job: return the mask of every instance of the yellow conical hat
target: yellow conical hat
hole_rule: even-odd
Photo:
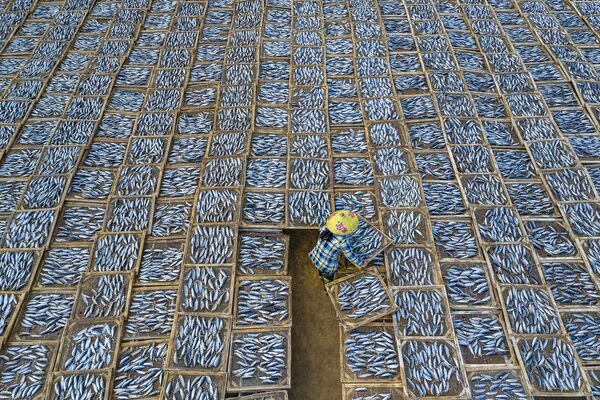
[[[357,228],[359,219],[357,214],[349,210],[341,210],[335,212],[328,217],[326,225],[328,230],[337,235],[345,235],[353,233]]]

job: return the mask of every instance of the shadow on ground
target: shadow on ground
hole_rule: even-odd
[[[307,255],[316,243],[318,231],[314,230],[293,230],[285,233],[290,234],[289,273],[292,277],[292,313],[293,317],[292,334],[292,388],[289,393],[291,400],[336,400],[341,399],[339,340],[339,326],[332,303],[326,294],[317,272]]]

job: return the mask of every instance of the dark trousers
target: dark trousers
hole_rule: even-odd
[[[328,281],[333,281],[334,279],[335,273],[331,273],[329,274],[322,271],[319,271],[319,275],[323,278]]]

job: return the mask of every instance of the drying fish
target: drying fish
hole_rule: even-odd
[[[72,197],[90,200],[97,200],[106,199],[110,193],[114,178],[113,173],[109,170],[87,169],[79,168],[71,182],[71,185],[68,192]]]
[[[126,167],[122,168],[119,174],[117,184],[117,194],[121,196],[138,195],[150,195],[156,190],[158,182],[158,170],[150,166],[142,165],[140,166]]]
[[[464,189],[468,202],[472,204],[495,205],[504,205],[507,201],[507,197],[504,193],[500,179],[494,175],[475,175],[464,179]]]
[[[49,208],[57,206],[60,202],[63,191],[64,192],[66,184],[66,178],[63,176],[50,176],[46,177],[35,178],[30,181],[27,189],[23,195],[22,202],[25,207],[30,209],[43,208]]]
[[[239,186],[242,173],[243,164],[240,158],[220,158],[216,159],[212,159],[205,163],[203,178],[203,182],[205,186]]]
[[[274,273],[284,268],[285,262],[286,246],[285,242],[282,238],[274,236],[261,236],[241,235],[238,260],[238,267],[245,275],[250,275],[273,272]]]
[[[436,150],[443,149],[446,144],[441,128],[438,124],[430,123],[423,124],[408,125],[408,134],[410,139],[410,143],[413,148],[417,150],[423,150],[427,149]]]
[[[365,133],[363,130],[350,128],[348,129],[332,132],[331,137],[331,145],[333,152],[338,154],[351,153],[366,153],[368,149],[365,137]]]
[[[0,335],[4,335],[15,312],[18,301],[19,300],[16,295],[12,294],[2,294],[0,297],[0,304],[2,308],[0,312]]]
[[[488,248],[488,254],[492,269],[498,281],[505,284],[540,284],[540,279],[537,270],[536,264],[530,250],[521,244],[499,244]]]
[[[194,267],[187,270],[183,278],[181,306],[185,311],[206,312],[216,312],[226,310],[231,301],[230,283],[232,279],[231,270],[226,268],[208,267]]]
[[[125,330],[126,334],[137,338],[142,337],[163,337],[170,334],[174,316],[177,292],[174,290],[158,290],[136,291],[131,298],[131,303],[128,310],[128,315],[125,326]]]
[[[325,161],[310,159],[305,159],[300,158],[292,160],[290,175],[290,181],[295,189],[306,189],[321,190],[326,189],[329,182],[329,163]]]
[[[358,102],[348,101],[329,101],[329,115],[330,121],[332,125],[338,125],[361,124],[363,119],[360,106]]]
[[[600,294],[587,268],[583,264],[571,262],[571,263],[560,262],[558,263],[547,263],[542,265],[545,271],[545,279],[547,284],[550,288],[554,299],[557,303],[567,305],[593,305],[597,304],[600,298]]]
[[[85,247],[56,247],[48,250],[43,264],[39,279],[40,284],[44,286],[75,286],[79,283],[80,275],[87,270],[90,249]],[[10,270],[5,263],[0,262],[5,270],[5,275],[10,276],[9,272]],[[23,255],[28,254],[32,253],[23,253]],[[12,253],[3,253],[7,255]]]
[[[287,136],[274,134],[269,134],[259,135],[257,134],[252,137],[251,144],[251,155],[256,156],[287,156],[288,148]]]
[[[551,222],[547,224],[543,221],[526,221],[526,227],[528,236],[532,243],[533,247],[537,250],[541,257],[558,256],[572,256],[577,254],[575,246],[568,233],[563,226],[558,223]]]
[[[406,119],[413,120],[423,119],[434,118],[437,114],[436,110],[431,98],[424,96],[417,96],[415,97],[408,97],[401,100],[401,105],[402,111]]]
[[[55,234],[56,240],[60,242],[81,241],[91,241],[94,236],[101,228],[104,217],[105,210],[103,207],[91,206],[71,206],[67,205],[64,209],[62,216],[62,220]]]
[[[509,151],[497,151],[493,153],[499,170],[504,179],[529,179],[535,177],[535,168],[526,152],[518,151]]]
[[[229,262],[233,256],[235,229],[229,226],[222,226],[196,226],[192,233],[189,258],[192,263],[197,264],[223,264]]]
[[[135,265],[138,258],[139,249],[142,241],[138,235],[130,234],[117,234],[115,235],[105,235],[101,236],[97,239],[92,268],[96,271],[127,271],[132,270]]]
[[[518,242],[524,240],[524,235],[520,227],[519,219],[513,209],[504,207],[498,207],[489,209],[483,212],[483,221],[478,221],[478,226],[479,232],[483,241],[494,242]]]
[[[91,400],[104,397],[107,391],[109,382],[107,377],[101,374],[81,373],[82,374],[64,375],[60,376],[54,381],[53,392],[53,399],[60,400],[76,399],[87,400]]]
[[[503,372],[476,372],[470,379],[470,384],[471,390],[474,400],[486,400],[492,397],[498,399],[507,400],[511,399],[518,400],[526,400],[530,398],[528,392],[524,386],[522,381],[516,371],[507,371]]]
[[[115,232],[138,231],[144,230],[149,226],[150,210],[152,203],[152,199],[148,197],[133,197],[129,198],[119,198],[115,200],[108,206],[112,208],[109,213],[106,225],[108,229]]]
[[[285,159],[256,159],[248,161],[246,172],[246,179],[245,183],[247,187],[264,188],[279,188],[285,186],[287,171],[287,165]]]
[[[47,345],[39,344],[31,345],[16,345],[6,346],[0,355],[0,398],[5,399],[15,399],[22,400],[34,398],[42,394],[46,378],[51,364],[53,349]]]
[[[7,178],[9,177],[24,176],[32,175],[38,160],[41,155],[41,150],[35,149],[26,149],[9,152],[5,157],[0,165],[0,176]]]
[[[288,196],[289,218],[291,223],[295,225],[312,226],[320,226],[331,212],[331,201],[329,192],[315,192],[300,191],[296,192],[291,192]]]
[[[48,147],[45,152],[45,153],[41,158],[37,168],[37,173],[41,175],[47,175],[68,173],[72,172],[75,167],[80,154],[82,153],[83,148],[79,146],[57,146],[53,147]]]
[[[138,138],[131,141],[127,156],[127,161],[132,164],[149,164],[160,163],[165,156],[167,143],[165,138]]]
[[[415,160],[422,179],[451,180],[455,177],[449,156],[444,152],[440,153],[419,153],[415,155]]]
[[[292,110],[291,117],[292,133],[296,134],[315,133],[327,133],[327,117],[324,110],[316,109],[303,109],[299,110]]]
[[[424,249],[418,248],[395,248],[388,253],[390,261],[389,265],[391,286],[410,286],[433,285],[437,283],[434,273],[434,264],[432,254]]]
[[[151,234],[158,237],[164,237],[175,236],[185,234],[189,223],[189,218],[191,211],[191,203],[187,202],[178,203],[172,202],[167,202],[155,205]]]
[[[153,343],[146,345],[140,345],[128,347],[121,352],[120,361],[116,370],[115,381],[113,389],[114,398],[121,400],[126,399],[143,398],[157,396],[160,392],[164,376],[163,366],[167,351],[167,345],[163,343]]]
[[[374,253],[381,249],[384,244],[384,238],[381,232],[373,226],[362,220],[359,220],[358,227],[354,234],[348,237],[349,242],[353,250],[358,254],[367,259],[371,258]]]
[[[339,310],[342,314],[342,317],[345,321],[350,322],[379,314],[385,314],[394,309],[390,298],[385,288],[378,277],[372,273],[368,274],[362,274],[356,277],[351,280],[347,280],[336,285],[335,290],[337,293],[335,297]]]
[[[600,211],[595,203],[575,203],[571,204],[562,205],[568,221],[574,233],[579,236],[600,236]]]
[[[169,135],[172,130],[175,123],[175,117],[170,113],[164,113],[144,112],[139,115],[137,120],[136,133],[139,136],[152,136]],[[153,143],[152,147],[157,146],[162,141],[146,139],[142,139],[142,141],[137,143],[143,143],[147,145]],[[158,148],[154,150],[159,150]],[[161,151],[157,151],[157,153]]]
[[[600,324],[599,326],[600,319],[597,313],[593,312],[574,312],[572,313],[567,313],[563,315],[563,322],[580,359],[587,362],[596,362],[600,357]]]
[[[291,143],[290,154],[296,156],[304,158],[327,158],[329,153],[327,143],[325,139],[322,135],[305,135],[301,136],[297,136],[293,138]],[[308,162],[311,160],[304,160]]]
[[[394,80],[396,87],[396,91],[400,94],[409,94],[424,93],[428,90],[426,81],[424,76],[416,75],[398,75]],[[434,85],[437,83],[431,83]]]
[[[398,127],[390,123],[385,122],[383,123],[377,123],[370,125],[369,132],[369,139],[373,145],[382,147],[389,146],[402,146],[405,142],[403,136]]]
[[[557,137],[558,133],[555,126],[549,118],[524,118],[518,120],[517,124],[524,140],[528,141],[552,139]]]
[[[469,72],[465,72],[464,75],[468,90],[472,92],[489,92],[495,90],[494,78],[490,74],[478,74]],[[483,97],[472,96],[480,117],[484,117],[485,111],[494,113],[493,105],[489,103],[490,108],[483,110],[480,110],[479,105],[479,101]],[[503,105],[495,103],[495,106],[500,108],[501,112],[497,117],[501,119],[505,111]],[[504,75],[497,75],[499,82]],[[494,118],[493,116],[489,116],[489,118]],[[496,98],[493,102],[497,102]],[[481,113],[484,111],[484,114]]]
[[[163,174],[160,192],[160,197],[170,197],[174,198],[181,197],[193,196],[198,185],[200,174],[200,169],[195,167],[177,167],[179,168],[166,169]]]
[[[39,294],[30,298],[25,305],[25,311],[19,323],[19,327],[16,333],[20,339],[42,339],[51,340],[59,337],[70,316],[74,301],[74,296],[70,295],[52,294]]]
[[[472,145],[484,143],[484,135],[481,125],[474,119],[461,119],[454,117],[446,119],[444,126],[445,130],[450,142],[456,144],[468,144]],[[462,163],[466,163],[465,168],[477,168],[478,164],[481,168],[486,169],[489,162],[489,154],[485,149],[478,146],[467,146],[463,147],[456,147],[452,149],[456,157],[460,158]],[[475,165],[469,165],[470,163]]]
[[[584,253],[591,267],[592,271],[596,274],[600,274],[600,241],[592,239],[585,242],[584,247]]]
[[[266,82],[268,83],[259,84],[258,94],[257,99],[262,102],[272,104],[287,104],[289,95],[289,87],[287,83],[273,82]],[[268,46],[264,42],[263,45]],[[309,33],[307,32],[301,32],[304,33]]]
[[[196,222],[201,223],[224,222],[235,222],[239,211],[239,192],[228,189],[222,190],[203,190],[199,191],[196,207]]]
[[[285,193],[280,193],[249,192],[245,194],[245,200],[243,208],[243,217],[244,221],[257,224],[268,224],[279,225],[285,222]]]
[[[412,168],[409,164],[409,156],[402,150],[394,148],[385,148],[383,149],[379,149],[374,152],[374,158],[376,170],[382,175],[400,175],[412,172]]]
[[[81,318],[86,319],[90,319],[112,317],[117,317],[124,312],[127,299],[127,280],[123,274],[117,274],[113,275],[101,275],[97,278],[93,275],[89,275],[86,279],[86,284],[90,286],[81,292],[78,304],[78,308]]]
[[[27,211],[14,213],[10,222],[6,230],[4,241],[5,247],[12,248],[31,248],[42,247],[48,241],[51,229],[56,218],[54,210],[41,210],[37,211]]]
[[[165,398],[169,400],[217,400],[222,398],[221,387],[214,377],[198,375],[180,375],[176,375],[167,383],[165,393]]]
[[[398,326],[400,336],[444,336],[448,330],[448,319],[447,306],[443,297],[438,291],[432,290],[400,290],[395,295],[395,302],[399,306],[399,310],[394,314],[394,318]]]
[[[289,383],[289,377],[288,363],[291,356],[288,352],[288,338],[283,332],[279,331],[256,333],[240,331],[234,335],[232,342],[230,381],[234,381],[236,386],[270,386]]]
[[[433,89],[438,92],[461,92],[465,91],[465,87],[463,82],[457,73],[453,71],[441,72],[430,72],[428,75],[432,85]],[[465,78],[472,73],[465,72],[464,74]]]
[[[410,211],[390,210],[384,215],[383,224],[386,234],[398,244],[415,244],[425,242],[428,238],[428,233],[425,226],[423,224],[424,219],[422,214],[420,212]]]
[[[507,340],[505,336],[503,328],[497,316],[477,315],[478,316],[466,315],[460,315],[453,318],[454,327],[459,344],[467,360],[472,360],[470,364],[477,364],[477,360],[495,359],[499,358],[503,360],[510,355]]]
[[[168,160],[168,163],[198,163],[202,161],[205,153],[207,142],[205,138],[201,137],[189,138],[184,137],[182,138],[173,138]]]
[[[561,131],[566,134],[585,133],[594,133],[594,128],[587,114],[583,110],[571,109],[567,110],[553,110],[552,114],[556,123]]]
[[[12,213],[16,209],[22,193],[26,186],[26,182],[15,181],[13,182],[9,181],[0,183],[0,211],[8,213]],[[24,201],[27,208],[29,201]]]
[[[532,339],[524,339],[519,342],[518,346],[529,381],[534,387],[543,392],[574,392],[582,388],[583,384],[583,378],[580,369],[575,360],[573,348],[564,340],[557,338],[541,338],[535,337]]]
[[[348,332],[346,338],[343,343],[344,359],[345,366],[357,379],[366,380],[370,378],[383,378],[392,379],[399,374],[399,362],[394,335],[384,329],[373,327],[356,329]]]
[[[226,341],[228,340],[228,326],[227,321],[221,318],[186,315],[181,318],[178,324],[176,336],[174,338],[174,348],[172,354],[174,365],[190,368],[214,370],[220,369],[225,360]]]
[[[288,112],[285,108],[267,107],[257,107],[255,119],[255,123],[257,127],[280,128],[286,128],[288,125]]]
[[[576,165],[576,157],[568,146],[564,142],[557,140],[552,141],[542,142],[535,142],[530,144],[531,153],[535,162],[540,168],[547,169],[567,168]]]
[[[68,350],[64,355],[62,365],[66,371],[70,371],[107,368],[113,360],[113,354],[116,347],[117,335],[117,326],[112,323],[100,323],[102,324],[82,325],[71,331],[69,338],[69,345]]]
[[[542,216],[550,215],[554,213],[554,207],[550,199],[543,186],[537,183],[507,183],[507,191],[517,209],[518,213],[522,216],[533,216],[537,215]]]
[[[340,185],[367,186],[373,185],[373,169],[369,160],[365,158],[355,157],[349,158],[339,158],[334,161],[333,166],[333,170],[335,178],[335,184]]]
[[[399,115],[397,111],[398,106],[394,103],[392,99],[388,98],[372,98],[364,101],[364,107],[367,119],[371,121],[376,121],[393,120],[397,119]]]
[[[447,256],[451,258],[470,258],[478,256],[478,247],[470,225],[464,222],[440,221],[432,223],[432,231],[434,240],[439,250],[442,250],[440,257]]]
[[[483,265],[477,264],[448,264],[443,271],[443,276],[449,301],[452,305],[487,305],[491,300],[490,290]]]
[[[290,318],[289,309],[290,305],[289,294],[290,289],[289,282],[278,279],[264,279],[262,280],[243,280],[239,282],[239,288],[236,294],[236,325],[243,326],[268,325],[281,325],[289,322]]]
[[[467,211],[462,198],[462,194],[457,184],[452,183],[423,183],[423,189],[428,211],[430,215],[458,215],[463,214]]]
[[[425,341],[409,340],[403,346],[402,350],[403,364],[407,380],[407,389],[415,395],[421,397],[432,396],[455,395],[461,392],[464,386],[464,382],[460,370],[460,364],[455,351],[450,345],[443,341]]]
[[[513,332],[521,334],[545,334],[556,333],[560,331],[559,319],[558,314],[551,301],[550,297],[545,291],[538,288],[528,287],[521,288],[513,286],[506,291],[506,310]]]
[[[138,279],[141,283],[164,282],[175,282],[179,277],[180,268],[183,262],[183,249],[181,245],[175,242],[164,247],[152,247],[145,249],[142,255],[142,259],[139,271]]]
[[[334,201],[336,210],[350,210],[357,213],[367,220],[372,220],[376,215],[375,195],[373,193],[364,191],[358,191],[354,192],[336,192]]]
[[[452,148],[452,154],[457,166],[458,172],[465,173],[479,173],[492,172],[490,168],[490,157],[489,150],[482,146],[473,145],[471,146],[458,146]]]

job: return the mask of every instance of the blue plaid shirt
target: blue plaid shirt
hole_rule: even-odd
[[[346,236],[334,234],[332,239],[329,242],[319,239],[313,250],[309,253],[309,257],[314,263],[317,269],[328,275],[336,272],[338,268],[338,255],[340,248],[347,259],[354,264],[361,266],[364,262],[364,258],[353,251]],[[320,232],[324,231],[327,227],[321,227]]]

